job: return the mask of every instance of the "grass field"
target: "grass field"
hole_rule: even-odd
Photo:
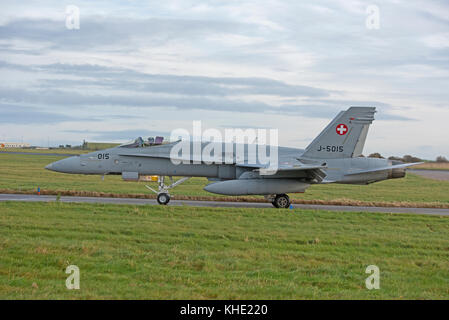
[[[346,213],[295,210],[174,207],[47,203],[9,203],[0,203],[0,299],[24,298],[29,299],[114,299],[118,298],[155,299],[315,299],[449,299],[449,221],[447,217],[396,214]],[[80,268],[80,290],[67,290],[65,286],[65,267],[73,264]],[[372,263],[380,268],[380,290],[365,289],[365,268]]]
[[[86,149],[91,151],[102,150],[109,148],[111,148],[116,147],[120,145],[120,143],[103,143],[87,142],[87,144]]]
[[[0,154],[10,152],[31,153],[29,154],[36,153],[41,153],[39,154],[45,153],[52,154],[52,153],[72,155],[87,153],[90,151],[86,150],[81,150],[61,148],[49,149],[34,149],[14,148],[3,148],[1,149],[0,150]]]
[[[124,182],[120,176],[106,176],[103,182],[99,176],[72,175],[56,173],[44,169],[44,166],[61,158],[53,156],[40,156],[5,154],[0,154],[0,191],[36,191],[39,186],[43,190],[58,192],[69,191],[77,191],[100,192],[131,195],[151,195],[145,188],[143,182]],[[370,203],[394,205],[403,205],[409,203],[415,205],[426,205],[449,206],[449,182],[432,180],[414,175],[408,174],[406,178],[385,181],[365,186],[345,185],[313,185],[303,194],[291,194],[292,199],[308,201],[339,201],[343,203],[354,204],[360,203],[365,205]],[[206,179],[200,178],[193,178],[172,190],[173,195],[184,195],[194,197],[205,197],[222,198],[221,196],[208,193],[202,189],[208,183]]]

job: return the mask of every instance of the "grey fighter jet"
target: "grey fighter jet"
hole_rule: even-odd
[[[304,149],[277,147],[277,153],[273,152],[272,146],[262,145],[215,142],[199,142],[199,147],[193,145],[197,142],[180,140],[164,144],[161,137],[151,138],[145,141],[140,137],[131,143],[121,145],[117,147],[68,158],[49,164],[46,169],[62,173],[107,175],[111,174],[122,175],[123,180],[138,181],[150,176],[157,176],[158,190],[145,186],[157,194],[157,203],[165,205],[170,201],[169,190],[191,177],[207,177],[211,183],[204,188],[208,192],[226,195],[262,195],[277,208],[288,208],[291,203],[287,193],[303,193],[312,184],[330,183],[353,184],[367,184],[393,178],[401,178],[405,176],[405,168],[417,163],[404,163],[383,159],[361,157],[369,126],[374,119],[375,107],[351,107],[347,110],[340,112],[316,138]],[[251,161],[253,155],[261,151],[276,156],[276,166],[258,159]],[[206,147],[210,151],[208,160],[195,154],[195,149],[204,151]],[[189,151],[180,154],[182,147]],[[167,175],[170,179],[170,184],[165,183]],[[183,177],[174,182],[173,177]],[[238,150],[244,150],[240,156]]]

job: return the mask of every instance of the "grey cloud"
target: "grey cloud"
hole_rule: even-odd
[[[303,116],[311,118],[325,118],[327,119],[335,115],[340,111],[347,108],[346,106],[328,105],[324,105],[308,104],[304,105],[292,104],[284,104],[279,108],[279,112],[287,113],[291,115],[294,114]]]
[[[73,117],[58,113],[41,111],[35,108],[31,107],[13,105],[5,104],[0,104],[0,123],[9,124],[51,124],[70,121],[85,120],[83,121],[89,120]]]
[[[404,121],[415,120],[410,118],[398,115],[392,114],[386,109],[382,107],[385,104],[367,103],[362,103],[355,101],[350,102],[346,103],[342,101],[338,103],[332,101],[326,102],[324,100],[322,104],[308,104],[300,105],[296,104],[282,105],[279,108],[279,113],[283,113],[293,115],[300,115],[309,118],[317,118],[330,119],[336,116],[340,111],[345,110],[352,106],[373,106],[377,108],[378,114],[376,115],[376,119],[387,120],[391,120]]]
[[[409,109],[409,107],[403,106],[394,106],[390,104],[378,101],[366,100],[355,100],[333,99],[318,99],[310,100],[306,99],[305,102],[316,103],[313,105],[306,105],[309,107],[313,107],[313,109],[307,109],[309,116],[325,117],[334,112],[335,114],[339,111],[347,108],[351,106],[367,106],[376,107],[377,113],[375,117],[376,119],[385,120],[391,120],[404,121],[417,120],[410,117],[399,115],[392,113],[392,111],[400,109],[403,111]],[[307,112],[303,115],[307,116]],[[295,107],[289,107],[290,109]]]
[[[257,101],[245,101],[225,98],[215,99],[204,97],[187,97],[140,95],[114,95],[92,94],[88,95],[73,91],[51,90],[38,91],[34,90],[21,90],[5,88],[0,88],[0,94],[4,101],[12,103],[24,103],[29,104],[36,103],[48,106],[64,106],[64,108],[82,107],[105,107],[109,106],[124,107],[157,108],[171,108],[179,110],[198,110],[228,112],[249,113],[261,113],[295,115],[299,115],[312,118],[328,118],[334,115],[339,111],[355,105],[374,106],[379,107],[383,110],[380,119],[391,120],[412,120],[409,118],[389,113],[389,105],[384,103],[366,102],[357,101],[319,100],[321,104],[283,104],[279,106],[269,104]]]
[[[45,19],[20,19],[14,20],[0,27],[0,39],[21,39],[51,43],[48,48],[53,49],[59,48],[68,49],[91,49],[113,44],[116,52],[121,51],[125,52],[129,49],[122,46],[136,42],[158,45],[181,38],[191,40],[209,33],[234,33],[244,29],[249,30],[250,26],[243,23],[233,23],[216,20],[193,20],[171,19],[139,19],[93,16],[84,16],[79,30],[70,30],[66,28],[64,20],[57,21]]]
[[[70,108],[78,106],[92,107],[99,106],[143,107],[148,108],[152,108],[167,107],[182,110],[201,110],[243,112],[262,112],[271,110],[273,106],[260,102],[248,102],[236,100],[224,99],[215,99],[195,97],[176,97],[170,96],[166,97],[162,97],[142,95],[112,95],[92,94],[88,95],[73,91],[51,90],[22,90],[6,88],[0,88],[0,95],[4,101],[8,102],[25,103],[31,103],[52,106],[64,106],[64,108]]]
[[[271,129],[274,127],[268,126],[263,126],[251,125],[244,124],[240,125],[220,125],[219,127],[223,129],[244,129],[242,130],[249,129]]]
[[[78,80],[69,79],[45,80],[40,83],[40,87],[52,87],[59,86],[85,88],[88,87],[95,87],[102,88],[113,91],[120,90],[125,90],[137,92],[167,93],[172,94],[209,96],[224,96],[249,94],[254,95],[270,95],[286,97],[298,97],[302,96],[311,97],[315,96],[320,97],[324,97],[330,94],[325,90],[306,86],[290,85],[275,80],[254,78],[224,78],[222,79],[207,77],[170,76],[164,75],[147,75],[145,81],[137,81],[129,78],[121,79]]]
[[[412,118],[404,116],[393,114],[392,114],[387,111],[377,111],[379,112],[376,116],[375,118],[379,120],[383,120],[402,121],[417,121],[417,119]]]
[[[53,124],[72,121],[81,122],[86,122],[101,121],[105,119],[135,119],[140,117],[136,115],[132,115],[106,114],[101,116],[92,116],[88,117],[80,116],[75,116],[64,113],[67,109],[58,105],[50,106],[50,109],[56,109],[58,107],[59,112],[50,111],[38,106],[31,106],[33,103],[21,104],[16,104],[0,103],[0,123],[11,124]],[[24,101],[30,101],[26,99]],[[0,94],[1,96],[1,89]]]
[[[248,94],[257,95],[271,95],[287,97],[328,97],[331,91],[314,87],[299,85],[291,85],[278,80],[256,77],[215,77],[180,75],[154,74],[148,74],[120,68],[111,68],[95,65],[71,65],[57,64],[47,65],[25,66],[0,61],[0,68],[14,69],[22,71],[39,72],[46,72],[67,75],[77,75],[83,79],[48,79],[40,81],[39,88],[68,88],[73,87],[77,88],[96,87],[112,90],[128,90],[138,92],[145,92],[209,96],[227,96]]]

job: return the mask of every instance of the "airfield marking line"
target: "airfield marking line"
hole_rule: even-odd
[[[449,216],[449,209],[425,208],[384,207],[368,207],[350,206],[320,205],[294,204],[293,208],[316,210],[322,210],[346,212],[366,212],[389,213],[402,213],[419,214],[434,215]],[[69,203],[96,203],[119,204],[144,205],[158,205],[155,199],[116,198],[96,197],[88,197],[60,196],[60,202]],[[271,203],[239,202],[201,201],[187,200],[172,200],[169,205],[180,206],[220,207],[243,208],[272,208]],[[57,196],[45,195],[2,194],[0,194],[0,202],[9,201],[42,202],[56,201]]]

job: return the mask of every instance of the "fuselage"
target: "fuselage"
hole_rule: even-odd
[[[133,173],[139,176],[151,175],[170,176],[205,177],[210,179],[223,180],[240,179],[243,174],[254,171],[254,167],[248,161],[251,156],[251,145],[245,145],[243,159],[239,162],[235,153],[239,145],[234,145],[232,149],[234,153],[228,164],[223,158],[217,164],[210,159],[194,161],[193,151],[190,154],[190,158],[180,163],[173,162],[170,152],[173,144],[135,148],[126,148],[118,147],[67,158],[56,162],[46,167],[51,170],[64,173],[81,174],[95,174],[99,175]],[[385,159],[357,157],[358,158],[326,159],[310,159],[309,162],[326,166],[323,170],[326,174],[325,183],[344,183],[365,184],[392,178],[399,178],[405,175],[405,169],[396,169],[357,174],[356,171],[387,167],[393,163],[389,160]],[[277,162],[279,166],[293,165],[299,165],[305,161],[301,157],[305,150],[298,148],[278,147]],[[280,172],[271,176],[265,176],[264,179],[289,178]],[[294,175],[295,180],[302,180],[301,171]],[[306,172],[302,177],[306,178]],[[259,175],[254,178],[261,178]],[[256,158],[256,166],[258,162]]]

